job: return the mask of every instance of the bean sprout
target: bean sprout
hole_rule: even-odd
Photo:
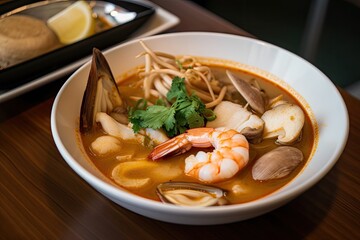
[[[219,86],[219,81],[216,80],[209,67],[202,65],[194,56],[183,56],[179,58],[167,53],[152,51],[143,41],[139,41],[145,51],[137,55],[136,58],[145,57],[145,64],[144,68],[139,69],[139,73],[138,75],[141,80],[137,85],[138,86],[142,85],[144,89],[144,93],[145,99],[149,99],[151,95],[158,98],[165,98],[171,86],[173,77],[177,77],[184,78],[186,88],[189,93],[193,92],[205,103],[206,108],[212,108],[219,104],[224,98],[227,92],[227,86]]]

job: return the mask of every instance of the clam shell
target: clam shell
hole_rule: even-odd
[[[290,174],[300,163],[303,159],[303,153],[298,149],[294,147],[286,146],[281,146],[265,154],[257,160],[252,169],[252,173],[253,179],[264,181],[262,180],[278,179],[286,176]]]
[[[265,103],[260,90],[252,86],[247,82],[237,77],[232,73],[230,71],[226,71],[227,76],[238,91],[249,104],[252,109],[261,114],[263,114],[265,110]]]

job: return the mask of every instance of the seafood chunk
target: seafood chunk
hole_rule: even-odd
[[[263,120],[254,114],[253,114],[244,108],[240,105],[229,101],[224,101],[215,107],[214,112],[217,117],[214,121],[209,121],[206,126],[214,128],[221,127],[230,129],[234,129],[244,135],[248,140],[257,138],[261,137],[263,131],[264,125]]]
[[[265,110],[265,103],[262,95],[259,89],[256,88],[251,85],[247,82],[237,77],[229,71],[227,69],[226,73],[232,83],[239,92],[248,103],[253,110],[261,114],[263,114]]]
[[[161,201],[181,206],[202,207],[217,205],[223,205],[227,203],[227,201],[224,196],[225,195],[225,191],[221,189],[210,186],[195,183],[179,182],[167,182],[161,184],[157,186],[157,193]]]
[[[226,180],[232,177],[239,171],[247,165],[249,158],[249,145],[245,137],[238,132],[232,129],[231,130],[207,128],[193,128],[195,129],[190,129],[185,133],[177,136],[155,147],[148,157],[153,160],[156,160],[167,155],[181,154],[189,150],[193,147],[206,148],[213,146],[215,148],[213,152],[206,152],[200,151],[195,155],[191,155],[185,159],[185,173],[189,176],[196,178],[201,181],[210,183],[222,181]]]
[[[164,132],[160,130],[156,130],[148,128],[143,130],[138,134],[135,134],[132,128],[128,125],[123,124],[117,121],[113,118],[107,114],[102,112],[96,113],[96,122],[99,122],[106,133],[112,136],[126,140],[134,140],[144,145],[149,146],[154,146],[166,141],[168,138]]]
[[[133,189],[138,189],[144,187],[149,184],[150,184],[151,180],[151,179],[147,177],[141,178],[137,178],[128,176],[130,172],[140,168],[144,168],[149,169],[155,167],[153,166],[155,165],[150,162],[146,161],[132,161],[128,162],[124,162],[119,164],[113,169],[112,173],[112,177],[115,182],[121,186]]]
[[[135,134],[131,128],[126,125],[122,124],[118,122],[107,114],[103,112],[98,112],[96,115],[96,122],[102,123],[101,124],[101,125],[104,131],[108,134],[112,136],[126,140],[137,140],[142,143],[144,140],[144,136],[143,136],[139,134]]]
[[[155,146],[160,144],[168,140],[170,140],[169,139],[166,134],[162,129],[155,129],[157,130],[150,128],[146,128],[141,131],[142,134],[148,137],[151,141],[151,145],[153,145]]]
[[[106,155],[120,151],[122,147],[121,143],[117,138],[110,136],[101,136],[97,138],[96,138],[94,142],[91,143],[91,148],[93,152],[94,153],[99,156],[103,156]]]
[[[263,136],[264,139],[277,137],[277,143],[285,145],[290,144],[296,141],[299,137],[305,121],[305,116],[302,110],[299,106],[292,104],[287,103],[279,105],[267,111],[263,114],[261,118],[265,122],[265,126]]]
[[[87,84],[84,94],[82,103],[81,107],[80,120],[80,132],[83,133],[89,132],[95,124],[95,120],[97,112],[104,112],[110,114],[111,112],[115,112],[125,114],[127,113],[126,105],[121,96],[118,89],[114,78],[110,68],[105,58],[102,53],[98,49],[94,48],[93,53],[91,67]]]
[[[161,181],[169,181],[169,180],[177,177],[182,174],[180,167],[175,164],[171,162],[164,162],[160,163],[147,161],[145,159],[143,160],[129,161],[120,163],[113,169],[112,173],[112,177],[116,183],[124,187],[133,189],[137,189],[145,187],[152,183],[152,179],[154,176]],[[147,174],[138,174],[145,171]]]
[[[265,180],[276,179],[284,177],[290,174],[300,163],[303,159],[303,153],[298,149],[293,147],[287,146],[281,146],[267,153],[258,159],[254,165],[252,169],[252,175],[255,180]]]

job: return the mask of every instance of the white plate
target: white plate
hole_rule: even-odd
[[[56,80],[70,73],[89,60],[91,56],[89,56],[84,58],[70,64],[57,70],[32,81],[14,88],[10,90],[4,91],[0,91],[0,103],[8,100],[44,85],[51,82]],[[178,24],[179,22],[179,18],[171,13],[156,5],[147,1],[143,0],[139,0],[138,2],[145,2],[150,5],[154,6],[156,10],[154,15],[144,26],[129,37],[126,41],[142,37],[150,36],[164,31]]]

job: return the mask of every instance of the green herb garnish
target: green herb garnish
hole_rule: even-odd
[[[166,107],[163,102],[159,102],[155,105],[146,107],[146,109],[143,108],[144,100],[140,100],[134,109],[130,110],[129,119],[133,126],[134,132],[138,132],[140,129],[145,128],[159,129],[160,128],[164,129],[169,137],[173,137],[186,131],[186,129],[206,126],[205,125],[206,121],[214,120],[216,117],[212,110],[206,108],[204,104],[197,95],[193,94],[189,96],[186,91],[184,80],[183,78],[175,77],[172,82],[171,88],[167,94],[167,100],[173,104],[169,107]],[[141,108],[136,108],[137,106],[141,106]]]

